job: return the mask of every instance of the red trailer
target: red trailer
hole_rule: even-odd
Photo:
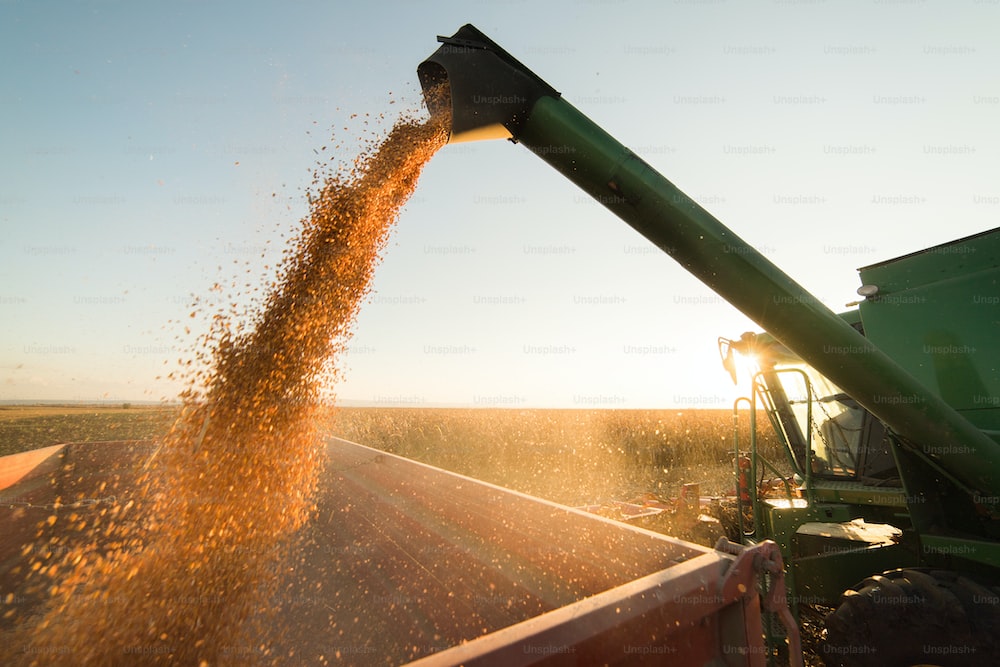
[[[321,657],[351,664],[488,665],[575,664],[765,665],[771,652],[764,640],[762,614],[772,611],[785,625],[791,655],[799,657],[798,632],[785,605],[782,560],[773,542],[746,548],[726,541],[711,549],[499,487],[346,441],[330,440],[314,518],[307,524],[274,604],[282,623],[269,645],[271,656],[295,655],[295,661],[310,665]],[[44,601],[26,591],[18,568],[37,545],[46,543],[52,534],[35,535],[40,523],[52,513],[99,511],[111,489],[121,497],[154,449],[152,443],[105,442],[62,445],[0,458],[0,598],[23,619]]]

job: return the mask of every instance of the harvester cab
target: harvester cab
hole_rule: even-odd
[[[746,333],[738,341],[720,340],[724,368],[742,367],[755,369],[747,374],[749,389],[755,396],[757,407],[766,413],[777,436],[786,448],[787,456],[781,463],[786,464],[798,483],[805,481],[807,469],[812,477],[860,481],[882,486],[898,486],[900,482],[894,461],[888,448],[884,425],[853,398],[766,333]],[[734,376],[734,382],[739,383],[740,376]]]

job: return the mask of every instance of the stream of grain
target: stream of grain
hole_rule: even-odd
[[[235,333],[221,315],[198,355],[210,359],[210,370],[185,397],[185,407],[134,493],[97,514],[50,516],[45,524],[65,521],[67,531],[86,531],[85,546],[49,551],[30,562],[31,577],[47,588],[49,599],[41,615],[21,624],[0,654],[3,664],[168,664],[197,665],[240,664],[246,657],[228,653],[226,647],[253,645],[266,662],[282,662],[289,657],[269,655],[267,634],[281,631],[260,618],[297,531],[309,520],[316,482],[322,467],[322,449],[317,421],[323,382],[337,354],[343,352],[392,227],[426,163],[447,140],[447,119],[418,120],[402,119],[374,151],[359,158],[353,169],[328,178],[311,201],[310,213],[291,252],[287,254],[274,289],[246,332]]]

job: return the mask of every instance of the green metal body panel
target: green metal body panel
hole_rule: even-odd
[[[852,520],[854,516],[849,505],[843,504],[815,504],[802,507],[793,507],[775,506],[765,501],[762,505],[766,508],[763,514],[764,522],[756,534],[758,540],[767,539],[774,539],[782,549],[783,556],[787,553],[788,557],[793,556],[792,545],[793,537],[800,526],[805,523],[821,521],[826,522],[846,522]]]
[[[946,535],[922,534],[921,539],[924,558],[951,569],[980,569],[984,565],[994,568],[1000,568],[1000,544],[995,541],[979,540]]]
[[[920,565],[919,546],[909,543],[872,547],[843,548],[833,545],[814,550],[804,549],[800,543],[802,539],[798,532],[802,525],[817,522],[848,522],[858,517],[857,508],[848,503],[819,502],[802,507],[790,507],[772,500],[761,502],[763,519],[751,542],[770,539],[777,543],[788,566],[787,582],[790,605],[797,618],[801,604],[836,606],[843,591],[872,574],[895,568]]]
[[[820,554],[794,557],[789,568],[796,583],[794,597],[797,605],[818,605],[835,607],[839,604],[842,592],[873,574],[901,567],[912,567],[920,565],[920,559],[903,545],[893,545],[852,550],[836,551]]]
[[[820,506],[815,504],[802,507],[782,506],[778,503],[765,501],[757,504],[756,509],[760,510],[758,524],[753,536],[748,541],[752,543],[770,539],[777,543],[785,560],[789,565],[786,572],[786,584],[789,594],[789,605],[794,615],[798,618],[802,586],[809,585],[809,581],[801,582],[793,565],[794,541],[795,533],[802,524],[815,521],[848,521],[852,518],[847,505],[836,505]]]
[[[908,498],[904,489],[896,487],[874,487],[856,482],[848,481],[820,480],[815,482],[813,486],[815,498],[820,501],[827,502],[906,509],[908,508]]]
[[[859,269],[862,284],[878,287],[878,292],[860,304],[860,312],[867,338],[892,357],[932,391],[942,398],[971,422],[1000,442],[1000,228]],[[936,455],[943,461],[964,457],[967,453],[960,443],[940,443]]]

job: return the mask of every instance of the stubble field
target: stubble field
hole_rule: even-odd
[[[178,409],[173,407],[132,406],[126,403],[114,406],[72,405],[67,406],[47,405],[34,405],[30,406],[12,405],[0,406],[0,456],[57,444],[72,442],[89,442],[113,440],[142,440],[153,439],[166,433],[179,413]]]

